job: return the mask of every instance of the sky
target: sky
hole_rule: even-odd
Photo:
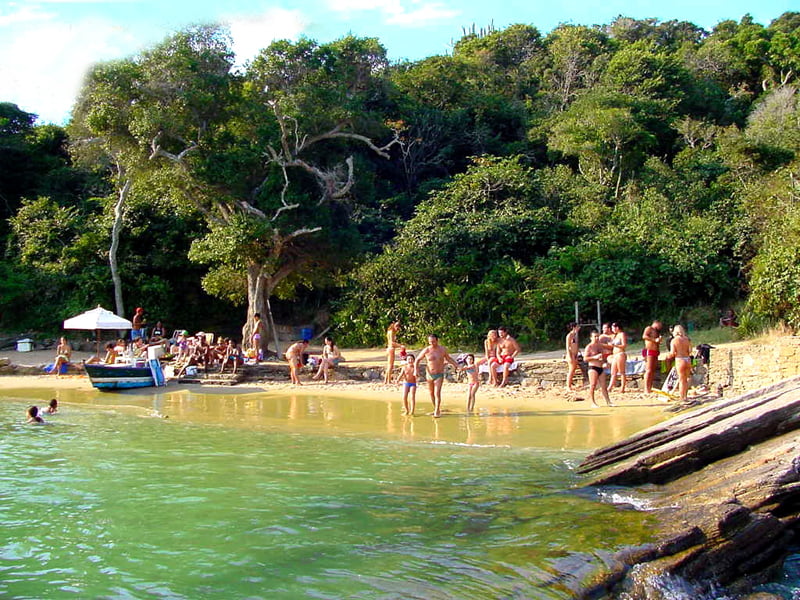
[[[746,13],[765,26],[786,11],[800,11],[800,0],[660,0],[604,0],[563,0],[559,2],[534,0],[217,0],[0,0],[0,102],[15,102],[22,110],[39,115],[39,123],[65,124],[88,67],[99,62],[128,57],[159,42],[172,33],[192,24],[216,22],[230,26],[238,62],[242,64],[275,39],[297,40],[301,35],[325,44],[348,34],[378,38],[387,50],[390,61],[415,60],[451,52],[452,45],[467,30],[492,26],[498,30],[515,23],[531,24],[545,34],[561,23],[586,25],[607,24],[619,15],[640,19],[685,20],[709,30],[724,19],[740,20]]]

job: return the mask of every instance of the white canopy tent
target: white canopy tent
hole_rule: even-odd
[[[97,350],[98,356],[100,351],[100,330],[120,330],[131,329],[132,325],[131,321],[121,317],[110,311],[98,306],[98,307],[66,320],[63,323],[64,329],[83,330],[91,330],[96,331],[97,337]]]

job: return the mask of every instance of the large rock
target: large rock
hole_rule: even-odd
[[[606,574],[604,590],[584,588],[574,595],[582,599],[607,594],[617,597],[656,600],[674,598],[674,586],[663,582],[682,582],[693,590],[687,598],[710,593],[715,585],[725,586],[733,593],[742,593],[777,574],[800,523],[800,422],[800,378],[793,379],[671,419],[618,444],[600,450],[589,456],[579,469],[584,472],[600,471],[589,485],[649,483],[648,494],[657,521],[652,542],[639,548],[627,549],[615,556]]]

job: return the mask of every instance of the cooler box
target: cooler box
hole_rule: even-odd
[[[33,349],[33,340],[25,338],[27,339],[22,339],[17,341],[16,346],[16,352],[31,352]]]
[[[305,327],[300,329],[300,339],[307,340],[311,340],[313,336],[313,328],[309,327]]]

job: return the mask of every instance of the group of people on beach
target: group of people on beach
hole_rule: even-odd
[[[463,362],[456,361],[440,343],[437,334],[430,334],[427,339],[428,344],[416,357],[406,352],[406,346],[397,342],[397,335],[400,329],[400,321],[393,321],[386,330],[387,348],[387,360],[384,383],[389,385],[392,381],[397,352],[405,362],[394,382],[403,382],[403,392],[404,414],[414,415],[416,403],[416,391],[421,363],[425,362],[425,377],[433,406],[433,417],[441,417],[442,391],[446,363],[451,364],[458,372],[462,372],[468,377],[468,390],[466,402],[467,414],[474,412],[477,392],[481,384],[480,367],[486,364],[489,375],[489,383],[497,387],[506,387],[509,374],[515,364],[517,355],[521,352],[521,347],[504,326],[489,331],[484,342],[484,356],[476,359],[475,355],[470,353],[463,355]]]
[[[587,364],[589,384],[589,396],[593,406],[598,406],[594,393],[599,389],[607,405],[613,406],[608,393],[615,389],[616,377],[620,378],[620,392],[625,393],[627,382],[627,352],[628,340],[627,335],[619,323],[602,324],[601,331],[593,330],[590,335],[590,342],[585,347],[581,357],[578,338],[581,326],[575,323],[569,323],[565,346],[568,369],[566,386],[569,391],[575,390],[573,382],[582,358]],[[682,325],[676,325],[671,329],[672,337],[666,359],[668,365],[674,363],[678,378],[679,400],[685,400],[688,394],[689,380],[692,370],[691,343]],[[656,319],[643,330],[642,337],[644,344],[642,354],[645,369],[643,379],[645,393],[651,393],[661,351],[662,333],[662,323]],[[608,381],[606,375],[607,370],[609,374]]]

